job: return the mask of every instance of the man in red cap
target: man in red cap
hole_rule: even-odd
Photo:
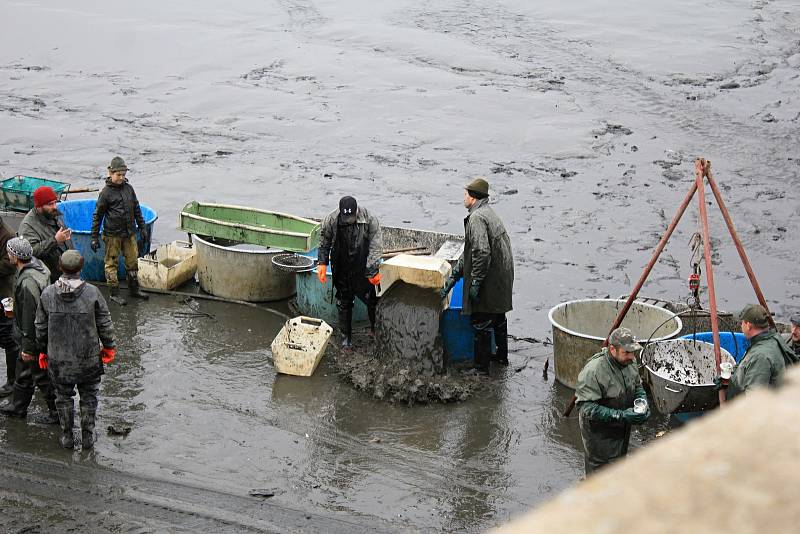
[[[60,277],[59,261],[61,256],[66,250],[75,249],[71,240],[71,230],[65,226],[62,214],[57,207],[57,196],[54,190],[48,186],[42,186],[33,191],[34,207],[26,215],[20,225],[18,233],[29,241],[33,249],[33,255],[45,264],[50,272],[50,280],[52,284]]]

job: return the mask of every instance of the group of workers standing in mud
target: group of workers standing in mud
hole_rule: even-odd
[[[0,316],[0,345],[5,349],[8,381],[0,390],[0,396],[12,397],[0,409],[7,416],[25,418],[36,387],[41,391],[49,410],[47,422],[61,424],[60,445],[73,449],[74,397],[76,386],[80,396],[80,425],[83,450],[93,448],[98,389],[105,365],[115,359],[115,338],[108,306],[97,288],[79,279],[84,260],[71,243],[71,235],[58,210],[56,193],[45,185],[34,192],[34,206],[21,223],[18,237],[4,224],[0,225],[0,296],[13,299],[13,312]],[[443,299],[463,277],[463,313],[469,316],[474,332],[474,361],[469,373],[488,376],[490,361],[508,365],[508,339],[506,313],[512,309],[514,270],[511,243],[502,221],[489,204],[489,183],[480,177],[465,185],[463,203],[469,214],[464,218],[465,248],[439,293]],[[641,346],[627,328],[618,328],[609,335],[608,346],[588,360],[578,377],[576,393],[587,474],[627,454],[632,426],[644,423],[651,413],[635,361]],[[318,280],[325,285],[330,265],[336,297],[342,351],[352,351],[352,316],[356,297],[367,305],[371,334],[375,334],[382,247],[381,229],[378,218],[349,195],[322,221],[317,272]],[[91,248],[95,253],[100,247],[100,228],[105,246],[104,268],[112,302],[124,306],[117,274],[119,257],[124,255],[129,295],[146,300],[138,285],[136,230],[145,242],[149,237],[136,194],[126,178],[127,165],[117,156],[109,164],[106,185],[99,195],[93,220]],[[741,329],[751,344],[729,381],[718,381],[730,399],[755,387],[779,385],[786,366],[797,361],[800,350],[800,314],[791,317],[791,334],[785,339],[770,328],[768,313],[761,305],[748,305],[739,314]],[[493,333],[497,351],[491,350]]]
[[[20,224],[18,236],[4,223],[0,224],[0,293],[4,299],[4,314],[0,319],[0,341],[6,353],[7,382],[0,390],[0,396],[11,397],[0,408],[0,413],[13,418],[25,418],[36,389],[40,390],[49,410],[44,423],[59,424],[61,429],[60,444],[67,449],[74,448],[74,398],[76,387],[79,395],[81,446],[84,451],[93,448],[95,440],[95,423],[101,377],[105,366],[115,360],[116,348],[112,319],[106,302],[98,288],[82,280],[80,275],[85,260],[73,246],[71,235],[57,206],[57,195],[52,188],[43,185],[33,192],[34,205]],[[98,251],[101,225],[105,247],[104,268],[113,301],[122,306],[126,302],[119,294],[117,271],[119,256],[124,254],[130,296],[147,299],[138,286],[136,229],[147,240],[147,231],[137,198],[126,178],[127,168],[122,158],[114,157],[109,165],[107,183],[99,195],[93,220],[91,249]]]
[[[474,331],[474,366],[467,372],[488,376],[491,359],[503,365],[508,365],[508,342],[506,313],[512,309],[514,270],[510,240],[502,221],[488,204],[489,185],[484,178],[476,178],[464,187],[464,207],[469,211],[464,220],[465,236],[464,250],[441,291],[442,299],[463,277],[463,313],[469,315]],[[362,300],[367,307],[371,334],[375,334],[377,298],[375,287],[380,284],[379,266],[382,250],[381,228],[378,219],[349,195],[340,199],[339,208],[330,213],[322,222],[317,272],[320,283],[326,284],[328,266],[331,266],[343,351],[352,350],[352,314],[355,298]],[[492,352],[492,331],[496,340],[497,350]]]
[[[482,178],[476,178],[464,187],[464,205],[469,211],[464,220],[465,238],[464,250],[441,291],[443,299],[463,277],[463,313],[469,316],[474,332],[474,362],[470,373],[488,375],[490,362],[495,361],[502,365],[508,365],[508,339],[506,313],[511,310],[514,277],[513,258],[509,237],[501,220],[488,204],[489,184]],[[636,353],[642,349],[630,330],[619,327],[610,334],[607,347],[589,359],[579,375],[575,394],[579,411],[579,422],[585,453],[585,469],[587,474],[627,454],[632,426],[643,424],[652,415],[636,364]],[[379,264],[382,249],[380,225],[376,217],[358,204],[354,197],[346,196],[340,200],[338,209],[330,213],[322,223],[317,272],[320,283],[326,283],[329,264],[333,275],[343,350],[352,350],[352,313],[355,297],[367,305],[371,334],[375,331],[377,298],[375,288],[380,282]],[[792,316],[792,333],[785,339],[769,328],[767,311],[761,305],[748,305],[739,314],[741,329],[751,345],[728,381],[719,381],[718,388],[727,388],[727,398],[733,398],[758,386],[774,386],[780,382],[785,366],[795,362],[800,345],[800,315]],[[492,352],[492,333],[496,343],[496,351]]]

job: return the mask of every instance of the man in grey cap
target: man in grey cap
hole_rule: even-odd
[[[514,261],[509,237],[500,218],[488,204],[489,185],[484,178],[476,178],[465,186],[463,206],[468,209],[468,214],[464,220],[465,234],[464,250],[441,291],[443,299],[463,276],[462,314],[469,315],[474,332],[474,360],[472,373],[488,375],[490,361],[492,357],[492,331],[498,349],[493,359],[503,365],[508,365],[508,350],[506,313],[512,309],[512,299],[514,276]]]
[[[49,285],[50,272],[42,262],[33,256],[32,246],[25,238],[17,237],[7,241],[6,247],[9,260],[14,264],[18,274],[13,287],[15,336],[22,348],[18,359],[12,399],[5,405],[0,407],[0,413],[12,417],[25,418],[36,388],[40,390],[48,407],[48,418],[46,422],[54,424],[58,423],[55,402],[55,394],[47,373],[39,367],[40,347],[36,339],[35,318],[42,291]]]
[[[784,339],[796,355],[800,357],[800,313],[796,313],[790,317],[791,329],[790,333],[786,335]]]
[[[618,328],[610,334],[608,347],[591,357],[580,372],[575,393],[579,412],[579,423],[585,451],[585,470],[587,475],[601,467],[627,454],[630,437],[631,425],[643,424],[650,416],[649,406],[643,413],[637,413],[633,408],[635,399],[647,399],[635,362],[635,354],[642,348],[628,328]]]
[[[769,313],[765,308],[758,304],[748,304],[737,314],[741,324],[741,331],[750,342],[750,346],[736,367],[730,380],[726,396],[731,399],[741,394],[749,392],[754,388],[767,386],[774,387],[780,384],[787,364],[794,363],[797,358],[794,352],[780,335],[770,328]]]
[[[104,371],[103,365],[112,362],[115,356],[115,344],[112,320],[106,302],[98,289],[80,279],[80,273],[83,266],[83,258],[76,250],[69,250],[62,255],[60,261],[61,277],[43,291],[35,322],[37,341],[46,352],[40,359],[40,367],[49,369],[49,375],[56,392],[56,403],[62,434],[60,442],[64,448],[74,448],[73,428],[74,418],[74,407],[73,398],[76,386],[80,396],[80,423],[82,434],[82,446],[85,451],[93,447],[95,439],[94,431],[100,381]]]

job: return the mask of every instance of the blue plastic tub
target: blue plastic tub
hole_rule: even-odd
[[[90,281],[105,281],[104,264],[104,241],[100,239],[100,247],[95,253],[91,248],[91,227],[97,199],[83,199],[81,200],[70,200],[59,203],[58,207],[63,214],[66,226],[72,230],[72,240],[74,245],[84,258],[84,266],[81,273],[82,279]],[[149,234],[148,242],[143,242],[137,230],[137,240],[139,247],[139,257],[143,256],[149,252],[154,229],[154,224],[158,217],[155,211],[147,206],[140,204],[142,212]],[[123,258],[120,256],[118,275],[120,280],[124,280],[126,273]]]
[[[468,315],[462,315],[462,296],[463,280],[459,280],[451,291],[450,307],[443,311],[440,326],[444,348],[448,362],[455,362],[472,361],[474,357],[474,334]]]
[[[440,326],[447,362],[468,362],[474,360],[474,331],[471,325],[469,315],[462,315],[463,305],[463,278],[456,283],[451,292],[451,296],[449,308],[443,311]],[[493,332],[492,339],[492,351],[496,353],[496,345]]]
[[[741,359],[750,345],[749,340],[741,333],[719,332],[721,348],[726,350],[733,356],[738,364]],[[686,335],[681,337],[683,339],[689,339],[713,344],[713,332],[698,332],[698,333]]]

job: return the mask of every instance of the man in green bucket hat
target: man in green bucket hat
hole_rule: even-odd
[[[126,305],[126,300],[120,295],[117,271],[120,254],[124,256],[129,292],[132,297],[143,299],[149,298],[139,289],[138,274],[138,246],[136,238],[137,226],[143,243],[149,240],[148,232],[136,194],[126,177],[128,169],[123,159],[117,156],[112,159],[108,169],[109,174],[105,186],[99,195],[94,214],[91,235],[91,248],[95,253],[100,247],[100,227],[103,226],[102,235],[105,246],[104,265],[106,279],[110,289],[110,299],[118,305]]]

